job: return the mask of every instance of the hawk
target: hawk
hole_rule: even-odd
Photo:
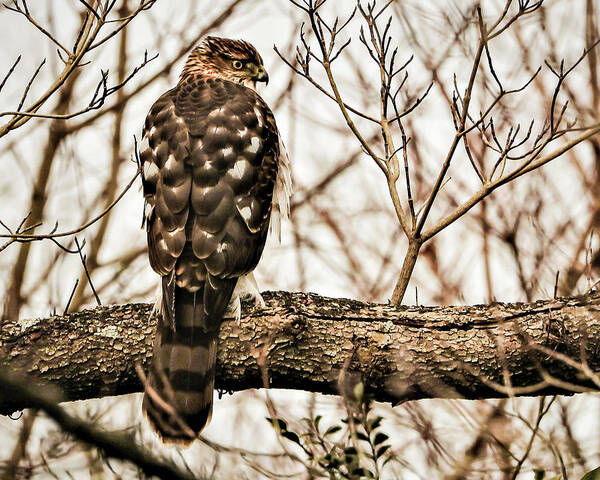
[[[289,197],[291,190],[289,163],[271,110],[255,90],[257,82],[269,82],[262,59],[254,47],[246,41],[207,36],[189,55],[178,84],[159,98],[151,108],[144,125],[140,152],[149,260],[153,270],[161,276],[161,298],[157,304],[158,323],[152,365],[147,378],[142,409],[163,440],[188,443],[207,425],[211,417],[218,333],[221,322],[228,311],[240,318],[240,296],[248,293],[262,303],[252,273],[261,256],[270,227],[278,234],[280,214],[289,214]]]

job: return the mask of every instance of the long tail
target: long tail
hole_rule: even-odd
[[[143,403],[143,408],[151,424],[164,441],[187,444],[195,439],[200,432],[211,420],[218,333],[220,324],[235,285],[235,280],[219,280],[207,281],[201,289],[194,292],[175,286],[173,276],[163,277],[162,293],[163,298],[154,346],[154,357],[148,377]]]

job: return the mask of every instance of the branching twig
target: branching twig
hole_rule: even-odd
[[[0,248],[1,251],[6,248],[10,243],[17,242],[26,242],[53,238],[57,238],[74,235],[83,231],[96,222],[109,212],[120,200],[131,187],[137,178],[141,171],[139,167],[133,177],[111,204],[107,207],[99,214],[79,227],[69,231],[61,232],[53,232],[46,234],[37,234],[33,235],[16,233],[12,234],[0,234],[0,238],[9,238],[12,240]]]

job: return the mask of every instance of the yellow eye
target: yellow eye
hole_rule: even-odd
[[[237,60],[235,60],[232,62],[232,66],[236,69],[241,69],[243,65],[241,61]]]

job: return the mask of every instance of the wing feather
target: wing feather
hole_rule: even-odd
[[[251,89],[223,80],[191,77],[158,99],[149,114],[142,135],[147,147],[142,151],[144,194],[152,210],[147,222],[151,266],[162,276],[175,269],[177,285],[198,289],[208,274],[220,278],[240,277],[255,267],[262,252],[267,234],[280,154],[279,134],[271,111],[261,98]],[[183,262],[192,262],[194,267],[175,268]]]

